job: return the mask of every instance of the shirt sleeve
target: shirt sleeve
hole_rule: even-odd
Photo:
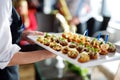
[[[10,61],[14,54],[20,50],[20,47],[15,44],[12,44],[12,39],[11,35],[10,26],[11,22],[10,21],[12,10],[12,4],[11,0],[3,0],[5,1],[1,0],[0,1],[0,6],[1,4],[0,11],[0,69],[2,69],[6,67]]]

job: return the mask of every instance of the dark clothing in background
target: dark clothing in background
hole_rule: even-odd
[[[21,17],[19,15],[16,11],[14,7],[12,10],[12,23],[10,27],[11,28],[12,38],[12,43],[17,43],[18,44],[19,43],[21,34],[24,29],[24,25],[22,23]]]
[[[111,17],[103,16],[103,21],[101,25],[101,29],[99,29],[103,31],[104,29],[105,31],[108,25],[108,23],[110,19],[110,18]]]

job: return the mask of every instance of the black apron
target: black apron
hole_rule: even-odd
[[[10,25],[12,36],[12,43],[14,44],[18,44],[19,43],[21,34],[24,29],[24,25],[23,27],[21,19],[20,17],[14,8],[12,10],[12,18],[13,20],[11,26]],[[6,67],[6,68],[2,70],[0,68],[0,80],[19,80],[19,76],[18,65],[14,66]]]

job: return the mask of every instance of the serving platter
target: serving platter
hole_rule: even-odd
[[[116,45],[116,50],[113,54],[113,52],[111,53],[106,54],[108,55],[99,55],[97,59],[90,59],[89,61],[82,63],[78,62],[78,59],[80,55],[79,53],[78,56],[74,59],[70,57],[69,58],[67,54],[63,54],[62,51],[57,51],[48,46],[45,45],[37,41],[37,40],[40,35],[29,35],[28,38],[30,39],[38,45],[53,53],[57,55],[62,57],[63,59],[68,61],[79,66],[84,67],[88,67],[98,65],[103,63],[112,61],[117,60],[119,60],[120,58],[120,46],[118,45]],[[54,34],[56,36],[61,36],[61,33],[51,33]]]

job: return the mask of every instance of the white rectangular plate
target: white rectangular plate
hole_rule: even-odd
[[[40,46],[53,53],[57,55],[62,57],[64,59],[74,64],[78,65],[82,67],[88,67],[97,65],[107,62],[116,60],[120,60],[120,46],[116,45],[117,49],[115,53],[110,53],[106,55],[99,55],[98,59],[87,61],[89,62],[81,63],[77,61],[78,59],[78,57],[75,59],[70,58],[66,55],[64,54],[60,51],[56,51],[51,48],[48,46],[46,46],[42,44],[35,40],[39,37],[38,36],[34,36],[30,35],[27,37],[30,39]],[[59,35],[58,33],[57,35]]]

